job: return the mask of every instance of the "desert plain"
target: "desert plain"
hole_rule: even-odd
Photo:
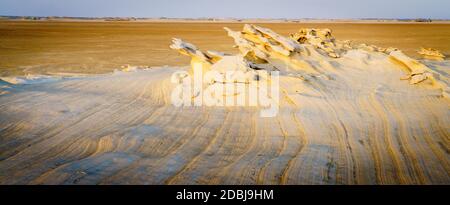
[[[450,23],[273,23],[256,22],[252,24],[270,29],[284,37],[263,34],[260,30],[248,26],[244,36],[229,37],[223,27],[236,31],[243,30],[243,23],[179,22],[75,22],[53,21],[0,21],[0,146],[0,184],[450,184],[450,114],[448,92],[450,62],[447,57],[440,60],[425,59],[416,52],[422,47],[437,49],[447,56],[450,54]],[[279,111],[275,117],[265,118],[260,116],[258,107],[226,106],[175,107],[171,103],[171,94],[175,86],[170,79],[173,72],[190,69],[190,58],[169,48],[173,36],[194,44],[202,51],[212,50],[241,55],[244,48],[264,51],[264,61],[281,71]],[[340,50],[337,58],[328,56],[323,48],[294,43],[298,49],[286,49],[293,45],[283,41],[292,33],[298,32],[301,28],[330,28],[335,39],[351,41],[353,45]],[[251,35],[266,43],[263,47],[233,47],[240,38],[250,40]],[[280,55],[275,48],[288,52],[287,56]],[[122,70],[126,64],[137,69]],[[390,47],[395,47],[397,51],[385,51]]]
[[[183,66],[189,64],[189,59],[176,55],[168,46],[173,36],[192,42],[200,48],[206,50],[219,50],[232,53],[238,51],[232,47],[234,41],[222,30],[225,26],[234,29],[240,29],[243,25],[242,23],[174,22],[100,22],[8,21],[0,21],[0,76],[7,76],[64,72],[81,73],[103,73],[110,72],[124,65],[161,66]],[[445,54],[450,55],[450,23],[434,23],[428,24],[408,23],[325,23],[259,23],[257,24],[272,29],[284,36],[297,31],[301,28],[330,28],[337,39],[351,40],[357,43],[363,43],[385,47],[397,47],[413,57],[420,57],[416,51],[422,47],[429,47],[439,50]]]

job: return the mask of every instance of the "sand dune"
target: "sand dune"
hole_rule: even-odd
[[[171,103],[171,92],[176,85],[169,80],[174,71],[189,70],[189,67],[163,67],[80,77],[59,77],[51,81],[33,83],[33,79],[17,84],[2,82],[3,90],[8,92],[0,96],[0,183],[5,184],[450,184],[449,140],[450,132],[450,116],[449,101],[445,94],[448,89],[450,61],[416,61],[430,70],[415,74],[393,59],[392,55],[383,52],[360,48],[348,49],[335,59],[319,48],[307,47],[318,54],[302,59],[315,70],[294,70],[295,66],[289,65],[280,75],[280,99],[278,116],[271,118],[260,118],[258,107],[174,107]],[[410,74],[410,78],[427,72],[434,73],[416,85],[400,79]],[[269,62],[275,62],[274,57],[268,57]]]

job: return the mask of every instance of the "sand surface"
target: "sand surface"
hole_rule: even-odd
[[[338,82],[327,85],[303,85],[296,79],[284,78],[282,107],[278,116],[274,118],[260,118],[258,109],[230,108],[176,108],[170,104],[170,92],[173,85],[167,80],[175,69],[159,68],[144,71],[75,79],[66,79],[54,82],[18,86],[11,90],[12,94],[0,97],[1,118],[0,123],[0,183],[6,184],[233,184],[450,184],[449,149],[450,113],[448,100],[438,97],[439,91],[420,86],[415,87],[397,79],[403,74],[401,70],[386,65],[386,69],[375,69],[365,70],[355,67],[338,68],[334,73]],[[304,86],[313,86],[312,93],[297,94],[296,90]]]
[[[231,46],[233,41],[223,31],[224,25],[233,29],[240,29],[243,24],[237,23],[182,23],[132,22],[87,22],[19,21],[0,21],[0,76],[6,76],[62,72],[83,73],[106,73],[126,64],[156,66],[170,65],[183,66],[189,63],[189,59],[174,54],[168,47],[171,37],[178,37],[194,43],[202,49],[206,50],[210,49],[233,53],[238,51]],[[397,47],[413,57],[419,57],[415,52],[421,47],[429,47],[440,50],[445,54],[450,55],[450,24],[428,24],[358,23],[274,23],[270,24],[258,24],[272,29],[284,35],[298,31],[302,27],[315,28],[330,28],[338,39],[345,40],[352,40],[358,43],[372,44],[384,47]]]
[[[173,72],[188,69],[188,59],[173,52],[162,55],[171,40],[165,41],[168,31],[160,28],[162,34],[156,44],[161,46],[161,55],[148,55],[152,47],[146,44],[138,29],[126,34],[142,40],[132,42],[128,48],[121,41],[104,34],[110,45],[120,45],[116,52],[112,47],[98,48],[91,62],[86,64],[86,69],[103,55],[132,56],[141,60],[134,61],[129,58],[123,62],[136,65],[150,63],[168,64],[165,60],[181,63],[184,67],[170,66],[76,77],[46,76],[32,76],[17,78],[5,78],[1,81],[0,110],[0,184],[6,184],[450,184],[450,119],[449,98],[442,96],[442,90],[428,82],[412,85],[401,78],[408,74],[406,70],[386,54],[355,49],[347,52],[341,57],[307,61],[315,66],[316,71],[321,74],[308,81],[294,76],[300,71],[288,70],[280,75],[280,111],[274,118],[261,118],[257,107],[173,107],[170,97],[175,84],[169,82]],[[448,89],[450,61],[427,61],[420,61],[439,76],[439,81]],[[213,27],[200,29],[209,38],[190,36],[197,45],[214,46],[210,38],[223,39],[222,34],[215,35]],[[86,53],[77,53],[75,43],[65,51],[53,53],[64,59],[69,59],[70,53],[88,57]],[[195,25],[177,26],[176,36],[191,35],[189,26],[196,29]],[[17,58],[36,60],[34,56],[18,51]],[[215,45],[214,50],[225,50],[233,44],[230,39],[223,46]],[[288,27],[273,30],[281,33],[296,29]],[[175,29],[169,24],[160,26],[171,30]],[[120,64],[121,60],[111,59],[115,63]],[[121,49],[134,52],[135,56]],[[83,32],[91,32],[87,26]]]

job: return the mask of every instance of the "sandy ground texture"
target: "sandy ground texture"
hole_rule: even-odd
[[[411,72],[403,64],[393,59],[391,54],[362,49],[351,49],[341,53],[339,58],[332,58],[310,46],[316,56],[299,56],[316,73],[308,79],[297,77],[306,73],[289,64],[280,75],[280,99],[278,116],[270,118],[261,118],[259,107],[174,107],[171,103],[171,93],[176,85],[169,80],[175,71],[188,70],[190,66],[180,67],[157,67],[87,76],[66,77],[56,76],[32,76],[16,78],[5,78],[1,81],[0,110],[0,184],[7,184],[450,184],[449,138],[450,134],[450,112],[448,95],[442,95],[448,91],[450,60],[437,61],[425,60],[413,64],[423,63],[433,75],[439,87],[427,80],[416,84],[400,79]],[[267,58],[275,63],[276,58]]]
[[[240,29],[243,24],[237,23],[179,23],[137,22],[86,22],[42,21],[0,21],[0,76],[10,76],[32,74],[75,73],[106,73],[127,64],[153,66],[183,66],[189,63],[188,59],[175,54],[168,47],[168,43],[172,37],[178,37],[194,43],[199,47],[206,50],[218,50],[234,53],[238,51],[231,46],[233,42],[223,31],[224,25],[233,29]],[[295,32],[302,27],[315,28],[330,28],[338,39],[345,40],[351,40],[357,43],[372,44],[383,47],[395,47],[399,48],[412,57],[419,57],[415,52],[422,47],[430,47],[439,50],[448,56],[450,52],[450,23],[430,24],[360,23],[276,23],[266,24],[258,24],[284,35]]]

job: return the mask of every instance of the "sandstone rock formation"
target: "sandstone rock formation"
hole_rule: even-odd
[[[449,99],[445,97],[450,83],[450,61],[423,61],[412,59],[399,50],[363,44],[355,45],[333,41],[327,31],[307,35],[309,39],[297,40],[279,35],[268,29],[247,24],[241,32],[226,29],[239,49],[238,54],[227,54],[215,51],[202,51],[193,45],[175,38],[171,47],[192,59],[192,70],[198,70],[198,65],[204,65],[206,70],[218,73],[218,79],[204,81],[205,92],[216,89],[216,85],[254,86],[264,82],[267,71],[279,71],[279,89],[278,114],[272,117],[260,117],[260,106],[174,106],[171,97],[176,89],[190,83],[189,67],[164,66],[147,69],[126,65],[123,71],[87,77],[65,78],[34,76],[0,80],[0,89],[7,93],[0,96],[0,184],[333,184],[450,184],[450,118]],[[215,100],[226,101],[243,92],[218,90]],[[186,99],[194,101],[201,95],[194,86],[193,95]]]
[[[302,44],[310,44],[326,52],[330,57],[334,57],[335,58],[339,57],[339,51],[343,46],[348,44],[344,44],[338,43],[337,45],[335,39],[332,35],[332,31],[329,29],[316,29],[302,28],[296,33],[290,35],[291,38]]]
[[[290,37],[284,37],[267,28],[249,24],[245,24],[242,31],[234,31],[228,28],[224,28],[230,37],[234,39],[235,45],[239,50],[239,54],[233,55],[212,51],[202,52],[194,45],[175,38],[173,39],[173,43],[170,47],[192,58],[191,63],[200,62],[209,70],[212,68],[223,73],[227,70],[239,70],[252,73],[241,79],[233,79],[230,81],[243,82],[248,82],[252,79],[258,79],[258,74],[254,73],[253,70],[279,71],[290,76],[296,76],[307,81],[319,76],[328,79],[332,79],[328,72],[323,70],[318,64],[326,68],[334,69],[330,64],[335,59],[339,59],[347,53],[359,50],[370,53],[383,55],[392,60],[399,68],[406,68],[407,76],[400,78],[404,80],[409,80],[410,84],[417,84],[428,80],[435,86],[443,90],[443,96],[448,96],[447,90],[447,86],[439,81],[439,74],[433,71],[425,65],[416,60],[409,57],[396,48],[391,47],[387,48],[363,44],[353,45],[348,41],[339,41],[334,38],[330,29],[324,29],[304,28],[299,30],[299,32],[291,34]],[[440,57],[444,56],[437,51],[430,49],[422,49],[421,53],[425,54],[429,56]]]
[[[450,91],[445,83],[439,80],[440,75],[425,65],[419,62],[418,61],[407,56],[402,52],[397,50],[390,52],[389,56],[395,61],[399,63],[407,69],[409,73],[407,76],[400,78],[403,80],[409,80],[410,84],[415,84],[420,83],[426,80],[430,81],[432,85],[442,90],[442,96],[449,98]]]
[[[440,51],[432,48],[422,48],[417,52],[426,58],[428,59],[437,60],[442,60],[446,57]]]
[[[171,43],[170,48],[176,50],[180,53],[187,56],[191,57],[191,64],[192,68],[195,63],[200,63],[205,70],[209,70],[209,67],[215,62],[213,61],[217,61],[217,58],[210,57],[208,54],[201,51],[194,45],[190,43],[185,42],[180,39],[176,38],[172,38],[172,45]]]

